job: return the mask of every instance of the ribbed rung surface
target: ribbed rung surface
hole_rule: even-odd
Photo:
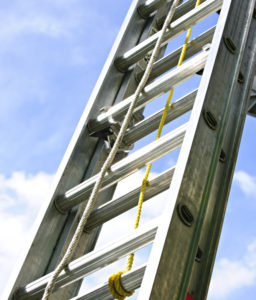
[[[170,89],[175,87],[193,76],[199,71],[204,68],[208,55],[207,51],[200,53],[189,61],[183,64],[183,65],[151,83],[146,86],[143,91],[140,95],[137,102],[137,106],[135,110],[136,111],[144,107],[144,106],[163,94],[168,92]],[[99,115],[95,120],[91,120],[88,127],[91,132],[95,132],[103,129],[109,126],[109,120],[121,120],[126,113],[133,98],[134,98],[134,94],[121,102],[113,106],[106,112]]]
[[[149,77],[149,81],[154,79],[173,68],[176,67],[180,56],[180,54],[182,51],[183,46],[181,46],[170,53],[164,57],[160,59],[153,64],[153,67]],[[187,59],[191,57],[201,51],[204,47],[206,45],[212,42],[212,40],[216,27],[214,26],[195,38],[188,42],[187,48],[184,59]],[[135,75],[138,82],[140,81],[144,72],[142,71]]]
[[[129,129],[125,134],[123,140],[125,144],[131,144],[151,133],[157,129],[161,120],[164,109],[162,109],[149,117],[129,128]],[[179,99],[175,102],[170,104],[167,114],[166,118],[165,123],[166,124],[174,120],[187,112],[192,109],[196,95],[197,95],[197,90],[195,90]]]
[[[159,220],[155,220],[138,229],[128,236],[118,241],[105,246],[103,249],[96,250],[73,261],[74,262],[69,263],[67,271],[62,271],[56,282],[55,290],[63,286],[71,283],[82,278],[103,267],[125,256],[130,253],[135,251],[152,243],[156,233]],[[42,294],[52,274],[50,273],[18,290],[16,297],[20,300],[31,299],[38,299]]]
[[[141,187],[139,186],[128,193],[122,196],[112,200],[92,211],[92,212],[88,220],[85,229],[86,233],[87,232],[119,215],[134,207],[138,204],[139,195],[140,193]],[[153,179],[149,181],[144,197],[144,202],[148,200],[169,188],[175,168],[174,167],[162,173]]]
[[[187,124],[185,124],[167,134],[159,139],[144,147],[117,163],[112,166],[110,172],[106,174],[103,180],[102,189],[106,188],[114,184],[119,181],[123,178],[137,171],[142,168],[147,164],[154,161],[176,149],[181,146],[186,130]],[[55,202],[56,206],[59,210],[64,212],[83,201],[85,201],[90,194],[97,179],[99,175],[97,174],[89,179],[66,192],[64,196],[57,198]]]
[[[196,24],[221,8],[222,0],[208,0],[196,8],[193,9],[177,20],[171,23],[169,28],[164,36],[164,40],[162,45],[164,45],[176,37],[180,34]],[[117,67],[121,70],[125,70],[132,65],[144,57],[148,52],[152,51],[153,48],[161,32],[158,32],[136,46],[130,50],[124,53],[121,57],[117,58],[116,63]]]

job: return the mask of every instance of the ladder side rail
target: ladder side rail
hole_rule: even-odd
[[[233,102],[234,94],[237,86],[237,82],[251,20],[251,12],[254,8],[255,1],[226,0],[223,5],[211,48],[190,120],[190,125],[186,133],[170,188],[170,210],[166,210],[163,220],[159,227],[139,294],[138,299],[185,299],[193,265],[196,255],[200,234],[211,189],[220,154],[228,119]],[[225,45],[224,38],[231,38],[233,43]],[[175,205],[174,211],[171,209]],[[166,272],[167,268],[171,272]]]
[[[89,136],[86,126],[87,122],[99,111],[100,107],[110,105],[122,81],[123,74],[116,70],[114,63],[114,59],[120,51],[136,44],[145,25],[145,21],[137,14],[137,6],[144,2],[141,0],[134,0],[132,3],[111,51],[85,109],[55,177],[52,190],[52,195],[42,208],[33,228],[31,242],[28,244],[21,257],[6,288],[5,295],[5,299],[11,299],[14,292],[18,287],[27,283],[43,275],[46,269],[55,247],[56,243],[67,220],[67,216],[61,215],[54,207],[53,200],[57,195],[62,193],[80,182],[97,146],[98,140]],[[44,256],[37,254],[44,253]],[[106,96],[102,97],[103,93]]]
[[[255,73],[256,53],[256,19],[253,17],[241,68],[241,74],[243,74],[243,81],[241,76],[234,98],[235,97],[226,134],[222,147],[223,151],[221,161],[223,162],[218,165],[214,181],[214,185],[211,193],[205,219],[200,238],[199,246],[201,251],[199,254],[199,264],[195,261],[188,290],[195,299],[206,299],[212,271],[216,254],[226,208],[239,148],[245,120],[248,105],[250,98],[250,93]]]

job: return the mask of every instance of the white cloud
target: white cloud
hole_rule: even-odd
[[[239,186],[246,195],[255,196],[256,186],[256,177],[254,177],[243,171],[239,171],[234,174],[234,180]]]
[[[2,203],[3,199],[8,200],[7,202],[5,201],[5,206],[10,206],[7,208],[12,209],[19,205],[25,205],[29,209],[38,209],[41,205],[49,191],[50,185],[52,181],[52,176],[45,173],[41,172],[35,175],[27,175],[22,172],[14,172],[10,178],[7,178],[0,174],[0,198]]]
[[[223,298],[230,294],[235,290],[254,284],[256,276],[256,269],[252,269],[247,266],[244,261],[231,261],[227,259],[221,259],[216,267],[216,270],[213,277],[211,285],[210,294],[212,297],[216,297],[216,299]]]
[[[0,36],[8,39],[17,37],[18,35],[25,34],[41,34],[46,35],[52,37],[59,37],[68,33],[64,25],[61,21],[49,16],[30,16],[32,17],[24,16],[12,15],[5,18],[5,20],[9,26],[2,26],[0,32]]]
[[[33,34],[39,34],[55,38],[71,36],[71,31],[76,27],[77,27],[80,20],[77,15],[77,10],[74,5],[72,10],[69,5],[64,5],[64,0],[62,5],[55,5],[54,1],[51,3],[40,2],[36,3],[33,1],[23,1],[15,0],[12,5],[12,10],[7,7],[2,9],[0,15],[1,16],[0,23],[0,37],[8,41],[12,40],[22,35]]]
[[[107,19],[101,12],[80,0],[72,1],[45,1],[37,2],[29,0],[25,2],[18,0],[12,2],[12,8],[6,7],[2,8],[0,12],[0,38],[5,38],[5,46],[7,41],[15,41],[18,37],[30,34],[35,34],[47,36],[51,38],[66,38],[73,40],[74,36],[86,35],[92,38],[105,39],[113,30],[115,31],[119,29],[111,24],[111,20]],[[100,26],[95,26],[96,21]],[[91,35],[92,31],[95,34]]]
[[[22,172],[14,172],[11,177],[7,178],[0,174],[0,239],[1,243],[0,250],[0,263],[1,267],[0,282],[0,290],[3,290],[6,284],[21,250],[25,243],[30,231],[31,226],[34,221],[38,211],[49,192],[53,176],[42,172],[34,175],[27,175]]]
[[[233,295],[232,293],[245,287],[255,285],[256,281],[256,239],[248,245],[247,250],[244,256],[239,260],[231,260],[227,258],[223,258],[217,261],[216,265],[214,269],[213,276],[210,286],[209,293],[209,300],[220,299],[230,299],[226,297]]]

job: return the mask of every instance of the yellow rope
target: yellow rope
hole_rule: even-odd
[[[133,263],[134,257],[134,253],[130,253],[127,258],[126,269],[123,271],[118,272],[112,275],[109,279],[108,287],[114,299],[118,299],[122,300],[126,298],[124,297],[131,296],[135,291],[129,292],[123,289],[120,279],[121,279],[121,275],[131,270]],[[134,229],[138,229],[141,213],[146,187],[148,184],[148,180],[149,174],[152,166],[151,162],[147,167],[145,172],[140,191],[140,195],[139,197],[137,211],[135,220]],[[173,96],[174,88],[172,88],[169,93],[165,106],[161,119],[157,132],[155,140],[157,140],[160,138],[162,131],[166,118],[172,97]],[[184,44],[179,59],[177,66],[178,68],[182,64],[184,59],[189,39],[191,34],[192,26],[187,32]],[[197,0],[195,7],[199,6],[201,0]]]

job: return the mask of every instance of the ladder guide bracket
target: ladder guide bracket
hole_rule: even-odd
[[[111,149],[114,144],[120,130],[121,126],[121,122],[119,121],[114,120],[113,116],[109,114],[108,119],[108,123],[105,128],[100,129],[96,131],[92,131],[91,127],[90,126],[90,120],[87,125],[90,137],[96,137],[105,140],[106,149],[110,152]],[[139,111],[138,111],[134,113],[129,125],[129,127],[131,127],[135,125],[139,122],[143,120],[144,118],[143,114]],[[119,148],[118,152],[126,152],[131,150],[135,147],[133,143],[127,143],[127,142],[123,140]],[[107,110],[105,108],[101,110],[101,112],[105,112],[110,108],[109,106]]]

